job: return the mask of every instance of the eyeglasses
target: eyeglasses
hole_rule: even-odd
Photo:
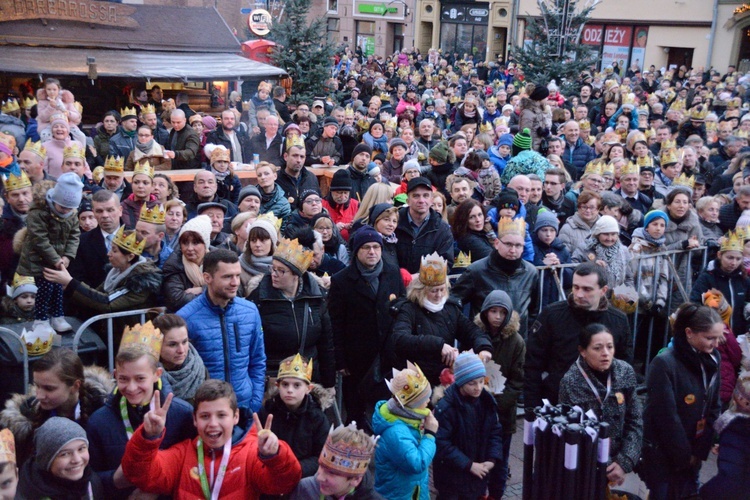
[[[522,249],[524,248],[524,244],[517,244],[507,243],[501,240],[498,240],[500,243],[509,248],[514,249]]]
[[[579,211],[594,211],[598,210],[598,206],[591,206],[582,205],[578,206],[578,208]]]
[[[271,273],[273,275],[274,275],[282,277],[288,273],[290,271],[273,267],[272,266]]]
[[[305,204],[321,204],[322,202],[323,201],[319,198],[308,198],[302,203]]]

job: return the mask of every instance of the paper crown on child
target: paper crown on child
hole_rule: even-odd
[[[666,148],[662,147],[660,154],[660,162],[662,167],[668,165],[677,163],[679,161],[678,157],[677,148]]]
[[[145,239],[138,241],[137,236],[135,231],[131,231],[129,235],[125,236],[125,226],[121,226],[115,235],[113,242],[115,244],[119,247],[129,252],[140,256],[145,248],[146,243]]]
[[[485,99],[485,105],[497,105],[497,98],[495,97],[487,97],[489,98]]]
[[[261,81],[258,85],[257,90],[258,88],[258,91],[264,90],[270,93],[272,90],[272,84],[269,82]]]
[[[632,110],[635,106],[635,101],[636,99],[635,94],[631,93],[627,92],[629,93],[623,93],[622,96],[622,105],[623,107],[627,106],[631,108]]]
[[[291,266],[296,270],[298,275],[304,274],[307,270],[313,259],[313,251],[305,247],[299,243],[298,239],[292,239],[280,238],[275,252],[273,258],[277,259]]]
[[[287,137],[286,146],[287,151],[293,147],[305,148],[304,139],[300,136],[294,135],[290,137]]]
[[[498,223],[497,235],[500,237],[510,234],[518,235],[522,238],[525,238],[526,232],[526,224],[524,218],[513,219],[506,217],[502,217]]]
[[[34,277],[30,276],[23,276],[16,272],[14,275],[11,287],[15,290],[23,286],[28,286],[30,285],[36,288],[35,281]]]
[[[141,209],[139,216],[139,221],[147,222],[148,223],[158,225],[163,225],[165,222],[165,218],[166,212],[164,206],[160,204],[154,205],[153,207],[149,208],[145,202]]]
[[[319,465],[348,477],[361,477],[366,473],[375,450],[378,438],[369,436],[363,431],[357,429],[356,423],[352,423],[345,427],[342,425],[334,429],[332,426],[323,448],[319,457]]]
[[[468,267],[471,263],[471,250],[466,254],[460,251],[454,262],[454,268],[463,268]]]
[[[354,116],[354,111],[352,107],[351,106],[347,106],[345,109],[345,118],[353,118]]]
[[[231,162],[231,153],[229,149],[222,145],[218,145],[213,147],[210,153],[210,162],[213,166],[213,164],[219,161]]]
[[[23,105],[26,110],[30,109],[34,106],[38,104],[38,102],[36,98],[32,97],[26,97],[23,102]]]
[[[741,253],[744,247],[744,230],[736,231],[730,230],[725,236],[721,238],[720,243],[720,251],[724,252],[729,251],[737,251]]]
[[[133,173],[133,176],[140,174],[146,175],[152,179],[155,174],[154,168],[150,164],[148,160],[147,160],[142,163],[136,163]]]
[[[694,189],[695,181],[695,176],[687,176],[684,172],[674,180],[673,183],[674,186],[682,186],[686,187],[690,189]]]
[[[40,324],[35,326],[32,330],[23,329],[20,338],[25,344],[29,356],[39,356],[45,354],[51,350],[55,333],[50,327]]]
[[[447,276],[447,261],[436,252],[426,256],[422,256],[419,271],[419,277],[422,284],[428,286],[436,286],[445,285]]]
[[[407,367],[402,370],[392,369],[393,377],[390,381],[386,380],[386,384],[396,400],[403,407],[418,408],[428,401],[432,392],[430,384],[417,364],[407,361]]]
[[[591,125],[589,120],[587,119],[583,119],[578,122],[580,130],[586,130],[590,131],[591,129]]]
[[[17,100],[13,98],[10,98],[6,101],[2,101],[2,113],[8,114],[16,111],[20,111],[20,106]]]
[[[8,176],[3,178],[4,187],[6,191],[12,191],[30,187],[32,186],[31,182],[25,172],[22,170],[20,176],[17,176],[12,173],[8,174]]]
[[[585,168],[583,176],[590,175],[602,175],[604,163],[603,161],[598,159],[599,160],[593,160],[588,163]]]
[[[293,358],[291,357],[284,360],[280,363],[277,376],[277,379],[288,378],[298,379],[307,382],[308,384],[312,382],[313,368],[313,361],[311,358],[306,362],[298,352]]]
[[[482,133],[489,133],[493,131],[493,126],[491,123],[487,122],[483,122],[480,126],[479,128],[479,132]]]
[[[398,125],[397,117],[392,117],[387,120],[384,125],[384,128],[389,129],[396,129]]]
[[[621,179],[623,176],[635,174],[635,175],[639,175],[640,169],[638,165],[632,161],[630,161],[621,167],[620,175]]]
[[[85,160],[85,148],[77,142],[73,141],[69,146],[64,147],[63,152],[63,159],[67,159],[72,158]]]
[[[137,324],[132,327],[126,327],[123,333],[120,345],[120,351],[126,348],[136,347],[145,349],[157,360],[159,360],[163,339],[163,335],[157,327],[156,329],[150,320],[144,324]]]
[[[17,464],[14,435],[12,433],[9,429],[3,429],[0,433],[0,463],[10,463]]]
[[[124,163],[125,161],[123,157],[108,156],[105,161],[104,168],[104,175],[117,176],[124,176]]]
[[[156,114],[156,109],[154,105],[152,104],[147,104],[141,108],[141,113],[142,115],[151,114]]]
[[[134,106],[132,107],[126,106],[120,110],[121,118],[121,120],[131,119],[132,118],[136,118],[137,116],[137,112],[135,107]]]
[[[36,155],[42,159],[46,159],[47,155],[46,148],[42,145],[42,141],[33,142],[31,139],[28,139],[24,147],[24,151],[28,151]]]
[[[708,114],[709,110],[707,106],[697,105],[690,109],[689,117],[691,121],[703,122]]]

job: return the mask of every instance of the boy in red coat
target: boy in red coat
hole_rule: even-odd
[[[253,415],[254,424],[250,430],[238,425],[240,418],[236,396],[230,384],[219,380],[208,380],[198,388],[195,397],[194,422],[198,432],[198,438],[184,441],[166,450],[158,450],[164,431],[167,411],[171,402],[171,394],[161,406],[158,394],[154,402],[154,408],[145,415],[143,424],[128,443],[122,465],[125,476],[143,491],[171,496],[176,499],[187,498],[258,499],[261,494],[278,495],[289,493],[301,479],[301,468],[290,447],[270,431],[272,416],[268,418],[263,428],[257,414]]]

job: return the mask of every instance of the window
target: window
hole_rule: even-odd
[[[329,13],[337,13],[338,11],[338,0],[327,0],[328,10]]]
[[[327,21],[327,31],[330,32],[335,32],[339,31],[339,19],[337,18],[328,18]]]

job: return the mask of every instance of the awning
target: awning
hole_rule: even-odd
[[[15,74],[87,76],[89,69],[86,58],[95,57],[96,69],[99,77],[122,77],[167,80],[230,80],[245,79],[284,75],[286,71],[273,66],[248,59],[239,54],[219,53],[120,50],[95,50],[83,48],[70,49],[66,48],[15,46],[3,46],[0,50],[0,72]]]

